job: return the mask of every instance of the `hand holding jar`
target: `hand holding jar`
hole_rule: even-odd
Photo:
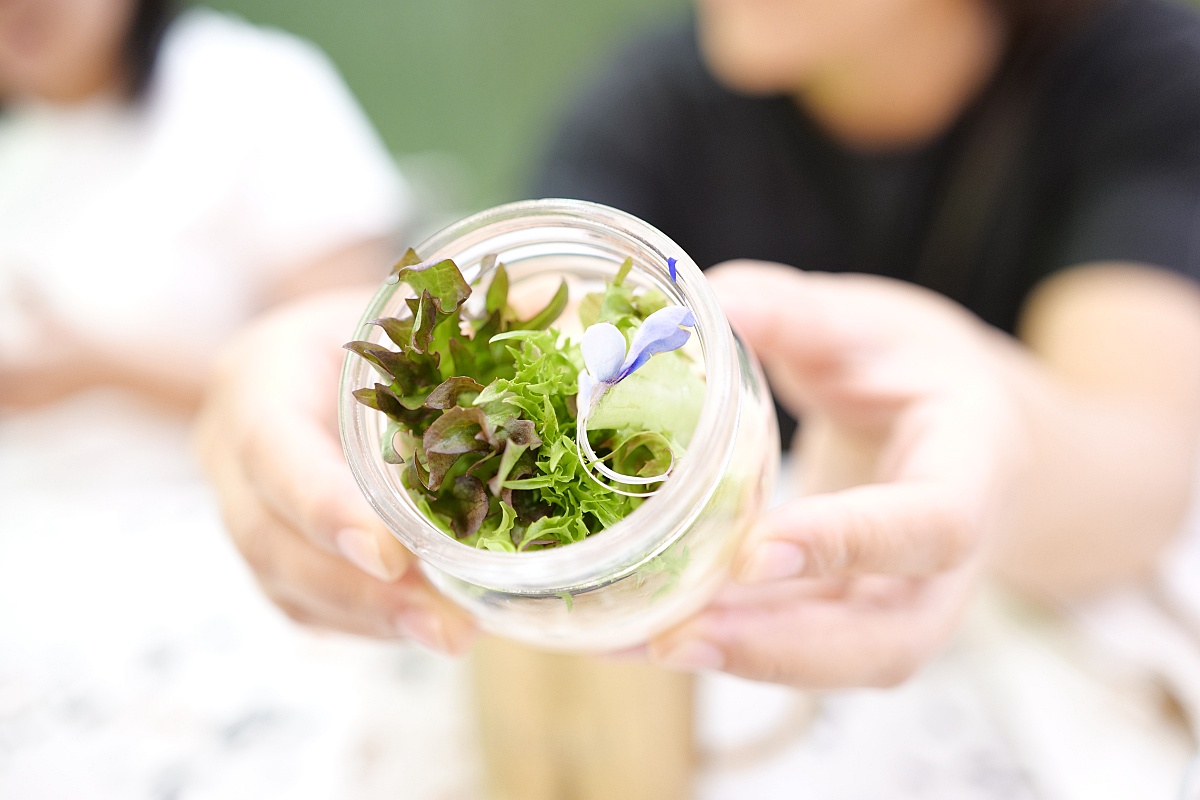
[[[985,572],[1035,599],[1057,605],[1146,579],[1182,523],[1190,495],[1200,414],[1200,295],[1186,280],[1161,270],[1125,264],[1084,265],[1062,271],[1040,284],[1023,307],[1019,340],[989,327],[958,305],[916,286],[878,277],[805,273],[778,265],[741,262],[708,272],[727,317],[763,362],[781,400],[804,419],[800,441],[801,497],[765,515],[739,555],[736,584],[698,616],[651,644],[651,657],[675,667],[720,669],[754,678],[817,687],[896,684],[940,651],[959,624],[976,581]]]
[[[336,433],[337,384],[344,353],[341,347],[347,330],[370,296],[369,290],[327,292],[272,312],[246,331],[225,352],[214,373],[196,432],[196,443],[215,489],[230,535],[270,599],[297,622],[374,637],[410,637],[437,651],[464,652],[474,630],[467,617],[429,588],[412,564],[412,556],[396,541],[365,502],[348,469]]]
[[[710,391],[720,381],[723,400],[702,413],[705,449],[725,456],[692,460],[628,518],[584,541],[541,552],[489,553],[462,544],[423,518],[379,453],[381,421],[346,398],[370,379],[370,370],[337,372],[350,321],[368,300],[366,293],[327,296],[265,319],[228,354],[212,388],[200,438],[235,540],[272,598],[300,621],[372,635],[408,635],[438,649],[462,653],[476,626],[545,646],[605,652],[649,640],[650,659],[675,668],[718,669],[758,679],[821,687],[895,684],[933,656],[953,633],[985,568],[1032,595],[1059,599],[1125,583],[1149,572],[1185,508],[1200,406],[1200,297],[1180,279],[1146,268],[1108,265],[1070,269],[1045,283],[1027,304],[1022,342],[994,331],[954,303],[914,286],[876,277],[820,275],[767,264],[726,265],[708,272],[708,287],[691,265],[676,288],[655,232],[621,232],[631,217],[596,208],[530,207],[476,219],[430,249],[439,257],[460,238],[474,250],[454,255],[468,267],[507,247],[515,286],[549,276],[556,285],[566,263],[585,264],[571,279],[591,280],[632,254],[647,269],[642,278],[694,308]],[[740,536],[755,517],[774,470],[769,411],[753,362],[730,338],[717,305],[765,365],[780,399],[803,417],[801,498],[761,516],[746,542]],[[336,441],[333,423],[340,393],[344,442],[371,505],[363,501]],[[405,301],[384,291],[376,295],[369,317]],[[542,214],[570,216],[573,239]]]
[[[729,587],[699,616],[651,645],[651,656],[669,667],[722,669],[748,677],[807,686],[886,685],[901,681],[928,659],[953,632],[974,584],[1010,475],[1021,455],[1020,441],[983,325],[946,300],[913,286],[874,277],[807,274],[788,267],[746,262],[717,267],[707,274],[735,330],[764,363],[779,399],[803,420],[798,451],[803,496],[766,514],[742,549],[737,576],[743,584]]]

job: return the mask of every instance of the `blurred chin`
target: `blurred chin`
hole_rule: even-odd
[[[0,7],[15,2],[12,13],[0,20],[0,88],[8,96],[32,97],[53,101],[73,102],[83,99],[112,80],[114,70],[119,70],[122,44],[135,7],[134,0],[0,0]]]
[[[5,95],[11,97],[40,98],[52,98],[60,92],[62,86],[69,83],[63,69],[55,69],[56,65],[44,63],[41,59],[22,59],[14,61],[0,61],[0,90]]]
[[[44,97],[51,95],[59,84],[64,83],[74,64],[81,59],[78,53],[56,41],[53,37],[38,31],[39,35],[18,35],[12,31],[5,31],[8,35],[0,38],[0,85],[6,94],[11,96]]]
[[[730,89],[749,94],[763,95],[789,93],[802,83],[806,70],[803,48],[797,43],[773,41],[750,26],[702,20],[699,29],[699,43],[706,65],[717,80]]]
[[[703,57],[714,77],[730,89],[750,94],[771,94],[790,93],[802,83],[816,55],[814,45],[823,38],[819,32],[828,28],[829,7],[838,12],[840,0],[696,0],[698,39]]]
[[[16,65],[0,60],[0,96],[9,97],[24,97],[37,96],[36,87],[38,83],[36,75],[32,74],[28,68],[23,65]]]

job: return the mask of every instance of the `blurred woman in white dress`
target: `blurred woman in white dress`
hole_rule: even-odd
[[[0,356],[0,406],[42,406],[88,386],[119,386],[184,407],[194,402],[207,356],[218,341],[265,305],[315,287],[363,279],[387,261],[386,242],[404,213],[403,194],[388,157],[326,58],[305,42],[201,9],[175,15],[164,0],[9,0],[0,6],[0,284],[7,302]]]
[[[387,274],[394,238],[409,212],[408,194],[387,153],[327,58],[306,41],[201,8],[178,12],[165,0],[3,0],[0,4],[0,735],[0,797],[139,797],[171,775],[200,776],[215,797],[263,796],[264,787],[302,797],[349,796],[331,776],[346,772],[337,754],[356,702],[313,676],[318,667],[295,652],[312,644],[262,601],[227,541],[189,453],[189,423],[216,347],[248,319],[279,300]],[[259,752],[249,770],[220,738],[247,716],[263,720],[288,741],[278,754]],[[340,680],[359,681],[353,668],[339,661]]]

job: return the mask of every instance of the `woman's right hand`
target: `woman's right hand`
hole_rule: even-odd
[[[391,535],[363,498],[344,459],[337,432],[337,395],[343,350],[369,294],[361,290],[324,293],[271,312],[244,332],[227,348],[217,365],[197,424],[196,441],[231,535],[267,595],[293,619],[306,624],[377,637],[409,637],[439,652],[462,653],[470,646],[475,629],[464,613],[435,592],[414,567],[412,555]]]

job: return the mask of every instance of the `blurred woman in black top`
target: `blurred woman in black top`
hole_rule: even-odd
[[[1188,493],[1200,405],[1200,20],[1187,8],[1159,0],[1059,3],[912,0],[909,3],[700,0],[694,24],[658,34],[628,49],[585,95],[556,136],[536,194],[587,198],[635,212],[671,235],[703,267],[738,257],[784,264],[821,273],[871,273],[898,281],[741,265],[711,272],[731,317],[765,362],[783,406],[804,418],[800,460],[809,496],[765,520],[758,545],[747,550],[743,578],[766,584],[740,588],[727,601],[659,644],[654,653],[679,666],[719,666],[752,676],[824,685],[906,675],[952,627],[977,567],[997,569],[1017,585],[1041,596],[1072,596],[1147,576],[1161,544],[1175,533]],[[973,317],[910,284],[925,285],[974,312]],[[820,595],[824,579],[837,580],[838,601]]]
[[[742,551],[735,583],[694,619],[650,644],[651,659],[678,668],[709,668],[805,686],[883,685],[901,680],[934,655],[955,629],[981,574],[993,573],[1032,595],[1059,601],[1146,578],[1179,525],[1188,500],[1200,426],[1200,294],[1195,285],[1200,187],[1200,25],[1192,11],[1158,0],[1058,4],[975,0],[698,0],[695,25],[655,36],[626,51],[576,107],[554,144],[537,194],[597,199],[639,215],[666,231],[703,267],[738,257],[780,262],[726,264],[708,272],[733,325],[766,365],[780,402],[804,419],[800,454],[806,496],[768,515]],[[312,374],[335,374],[337,353],[315,354],[264,386],[253,359],[354,318],[352,302],[332,300],[257,329],[228,364],[212,394],[209,430],[242,433],[207,438],[205,447],[234,528],[253,533],[254,518],[237,512],[239,496],[294,497],[293,506],[321,510],[292,523],[302,536],[261,538],[260,562],[281,565],[371,515],[359,500],[328,480],[331,446],[270,463],[240,465],[239,455],[296,433],[261,424],[257,402],[312,393]],[[271,577],[333,609],[316,621],[345,628],[377,630],[401,612],[440,632],[443,648],[459,651],[468,639],[462,618],[438,609],[397,571],[397,592],[367,591],[369,580],[332,567]]]

